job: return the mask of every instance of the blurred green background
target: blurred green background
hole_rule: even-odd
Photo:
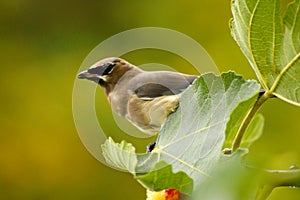
[[[138,27],[151,26],[170,28],[184,33],[198,41],[209,53],[221,71],[233,70],[249,78],[255,78],[253,71],[231,37],[228,22],[231,16],[230,9],[230,0],[220,1],[203,0],[199,1],[109,1],[74,1],[0,0],[0,51],[1,73],[0,84],[1,94],[0,103],[1,107],[0,118],[1,127],[0,142],[0,199],[125,199],[138,200],[145,199],[145,190],[128,174],[116,171],[102,164],[91,156],[82,144],[76,131],[72,116],[72,91],[74,79],[82,62],[90,51],[102,41],[119,32]],[[252,146],[248,161],[260,167],[286,169],[292,164],[300,165],[300,126],[299,122],[300,108],[291,105],[275,99],[267,101],[261,111],[266,118],[265,131],[261,139]],[[108,129],[117,141],[124,139],[135,144],[140,151],[144,151],[145,145],[154,139],[139,140],[123,134],[113,123],[110,109],[101,89],[97,93],[98,108],[102,114],[99,118],[101,124],[106,124]],[[160,51],[140,50],[124,56],[134,63],[160,62],[171,65],[179,71],[194,73],[174,56]],[[300,199],[300,189],[281,188],[275,190],[270,199]]]

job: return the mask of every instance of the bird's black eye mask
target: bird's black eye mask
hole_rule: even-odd
[[[103,65],[88,69],[88,71],[87,69],[88,73],[92,74],[96,74],[101,76],[108,75],[112,72],[113,69],[116,64],[117,63],[107,63],[103,64]]]

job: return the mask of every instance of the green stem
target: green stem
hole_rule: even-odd
[[[270,93],[266,92],[264,94],[260,96],[253,106],[249,111],[245,117],[233,141],[231,152],[233,152],[238,148],[240,147],[240,144],[242,140],[244,134],[248,126],[252,120],[257,111],[259,110],[262,105],[268,98],[272,96]]]

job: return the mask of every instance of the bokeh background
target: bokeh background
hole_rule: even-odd
[[[72,92],[74,79],[83,60],[94,47],[107,38],[122,31],[138,27],[151,26],[170,28],[188,35],[196,40],[207,50],[221,71],[233,70],[249,79],[255,79],[255,75],[237,46],[231,37],[228,22],[231,16],[230,9],[230,0],[218,1],[203,0],[199,1],[139,1],[135,0],[125,1],[74,1],[0,0],[0,58],[1,67],[0,88],[1,94],[0,103],[1,107],[0,116],[0,199],[123,199],[138,200],[145,199],[145,190],[128,174],[114,170],[104,165],[92,157],[82,144],[76,131],[72,116]],[[267,101],[261,111],[266,119],[264,136],[252,146],[248,159],[248,163],[267,168],[287,169],[291,165],[300,165],[300,126],[299,122],[300,108],[288,104],[279,100],[275,99]],[[196,73],[183,59],[169,53],[156,50],[139,50],[124,55],[125,58],[137,64],[152,62],[167,64],[182,72]],[[125,134],[114,124],[110,109],[100,88],[97,94],[99,120],[117,141],[124,139],[133,143],[139,151],[144,151],[146,145],[155,138],[137,139]],[[300,199],[300,190],[292,188],[277,188],[269,199]]]

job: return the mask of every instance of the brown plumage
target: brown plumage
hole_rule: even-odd
[[[158,132],[161,128],[165,121],[167,116],[177,108],[179,96],[198,76],[184,74],[175,72],[161,71],[147,72],[135,66],[120,58],[111,57],[101,60],[93,65],[88,70],[81,72],[77,78],[92,80],[104,88],[107,97],[114,112],[128,120],[142,131],[152,135]]]

